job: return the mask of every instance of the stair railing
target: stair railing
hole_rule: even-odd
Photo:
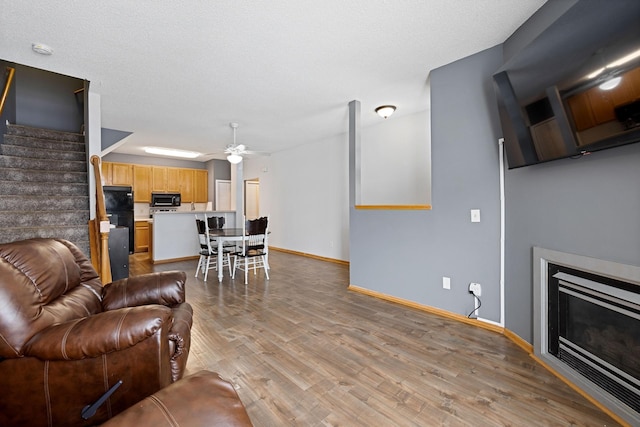
[[[14,76],[15,72],[15,69],[11,67],[6,67],[7,75],[6,81],[5,84],[0,101],[0,116],[1,116],[5,105],[6,99],[8,95]]]
[[[101,177],[100,158],[94,154],[90,159],[92,166],[93,164],[96,189],[96,218],[89,221],[91,250],[91,257],[94,267],[98,272],[103,284],[111,283],[112,279],[108,243],[110,224],[107,216]]]

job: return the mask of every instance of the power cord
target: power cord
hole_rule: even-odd
[[[475,296],[475,293],[474,296],[478,301],[478,306],[474,308],[474,310],[468,314],[467,318],[472,318],[471,316],[477,311],[478,311],[481,306],[482,303],[479,297]],[[474,293],[470,291],[470,293],[471,293],[473,294]]]

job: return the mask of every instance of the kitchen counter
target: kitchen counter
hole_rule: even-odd
[[[235,211],[184,211],[182,212],[158,212],[154,213],[152,230],[151,243],[152,262],[157,263],[169,262],[186,259],[197,258],[199,251],[199,243],[195,220],[196,215],[200,218],[214,216],[224,216],[225,220],[225,228],[235,228]]]

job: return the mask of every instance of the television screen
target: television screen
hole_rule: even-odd
[[[578,156],[595,151],[640,141],[640,0],[617,0],[612,2],[592,0],[580,0],[536,37],[531,43],[510,58],[494,75],[495,84],[508,164],[510,169],[567,157]]]

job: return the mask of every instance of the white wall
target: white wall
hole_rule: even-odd
[[[272,246],[334,259],[349,261],[348,210],[348,140],[345,128],[345,134],[296,148],[275,153],[268,157],[249,158],[244,160],[244,179],[258,178],[260,182],[260,215],[270,215],[270,245]]]

